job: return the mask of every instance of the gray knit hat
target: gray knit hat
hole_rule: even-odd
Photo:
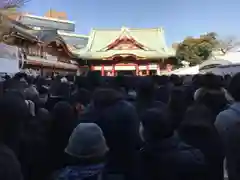
[[[108,149],[107,145],[101,129],[97,124],[93,123],[80,123],[73,131],[69,139],[69,141],[67,147],[65,148],[65,152],[70,155],[75,157],[82,158],[92,158],[104,156]]]

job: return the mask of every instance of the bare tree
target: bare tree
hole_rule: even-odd
[[[19,8],[23,6],[23,5],[29,1],[30,0],[0,0],[0,9],[4,9],[15,8]]]
[[[172,46],[173,49],[176,50],[177,50],[178,47],[180,43],[173,43]]]
[[[222,39],[218,40],[218,49],[224,54],[225,54],[230,51],[236,49],[234,48],[240,47],[240,43],[239,39],[238,39],[234,36],[229,36],[229,37]]]
[[[19,9],[25,5],[26,3],[30,1],[31,0],[0,0],[0,13],[3,14],[7,15],[8,16],[15,14],[18,14],[19,13]]]
[[[14,38],[10,38],[9,32],[10,33],[9,19],[11,19],[15,20],[21,13],[21,8],[30,0],[0,0],[0,44],[3,42],[7,44],[12,44],[14,40]]]

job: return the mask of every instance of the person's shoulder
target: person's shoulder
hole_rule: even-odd
[[[11,149],[6,146],[1,144],[0,147],[0,158],[2,158],[10,160],[17,160],[17,159],[14,153]],[[2,162],[1,160],[0,163]]]
[[[194,173],[192,172],[204,172],[204,171],[206,167],[206,161],[204,156],[202,152],[199,150],[183,142],[182,141],[179,145],[179,150],[177,155],[176,153],[177,159],[176,157],[179,167],[179,171],[183,172],[187,171],[188,172]]]
[[[160,101],[154,101],[153,104],[153,108],[167,108],[167,105],[164,103]]]
[[[229,122],[229,119],[233,119],[234,117],[234,119],[238,116],[234,109],[232,108],[230,107],[232,106],[228,106],[228,108],[219,113],[216,118],[215,125],[218,125],[219,123],[222,124],[224,122]],[[240,111],[239,114],[240,116]]]
[[[178,137],[180,135],[176,134],[178,135],[174,135],[177,136],[176,140],[177,139],[178,140],[177,147],[179,154],[183,155],[183,156],[185,155],[190,156],[188,155],[194,156],[198,156],[198,155],[202,156],[202,153],[197,149],[192,146],[187,144],[180,139],[180,137]]]
[[[131,110],[135,109],[135,107],[134,103],[128,101],[124,99],[125,100],[122,100],[118,101],[115,105],[117,106],[114,106],[119,108],[120,106],[122,110],[129,110],[133,109]],[[113,105],[112,107],[114,107]]]
[[[4,145],[0,145],[0,179],[13,180],[21,180],[22,178],[21,169],[20,164],[17,158],[14,153],[11,149]]]
[[[232,111],[233,110],[228,108],[222,111],[217,115],[216,119],[220,119],[224,117],[225,118],[230,115],[231,115]]]

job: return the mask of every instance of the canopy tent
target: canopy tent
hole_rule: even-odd
[[[233,64],[236,63],[240,63],[240,52],[238,51],[236,52],[229,52],[222,56],[215,56],[216,61],[217,60],[220,59],[222,60],[226,60]]]
[[[199,65],[199,69],[200,73],[212,73],[220,75],[231,74],[235,74],[236,72],[240,72],[240,51],[237,51],[233,52],[229,52],[224,55],[217,55],[213,56],[209,59],[206,61],[205,61]]]
[[[215,66],[222,65],[239,64],[240,62],[240,52],[238,51],[236,52],[229,52],[224,55],[217,55],[213,56],[199,65],[199,66],[200,71],[202,69],[206,69],[208,67],[213,67],[215,64]]]
[[[176,70],[169,72],[169,74],[184,75],[192,75],[200,73],[199,72],[199,66],[198,65],[196,66],[188,67],[176,69]]]

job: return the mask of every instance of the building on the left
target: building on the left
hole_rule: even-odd
[[[70,72],[76,72],[78,69],[78,65],[76,61],[78,59],[78,54],[79,50],[85,47],[88,42],[88,36],[84,35],[80,35],[75,33],[75,22],[67,20],[63,13],[55,12],[57,11],[50,10],[46,15],[42,17],[23,13],[13,18],[5,17],[7,16],[2,15],[4,22],[0,22],[3,28],[3,25],[7,27],[6,30],[2,30],[2,38],[4,43],[11,45],[17,46],[19,50],[19,54],[21,61],[20,66],[23,68],[30,68],[38,70],[43,74],[44,74],[56,71],[59,72],[65,71]]]

